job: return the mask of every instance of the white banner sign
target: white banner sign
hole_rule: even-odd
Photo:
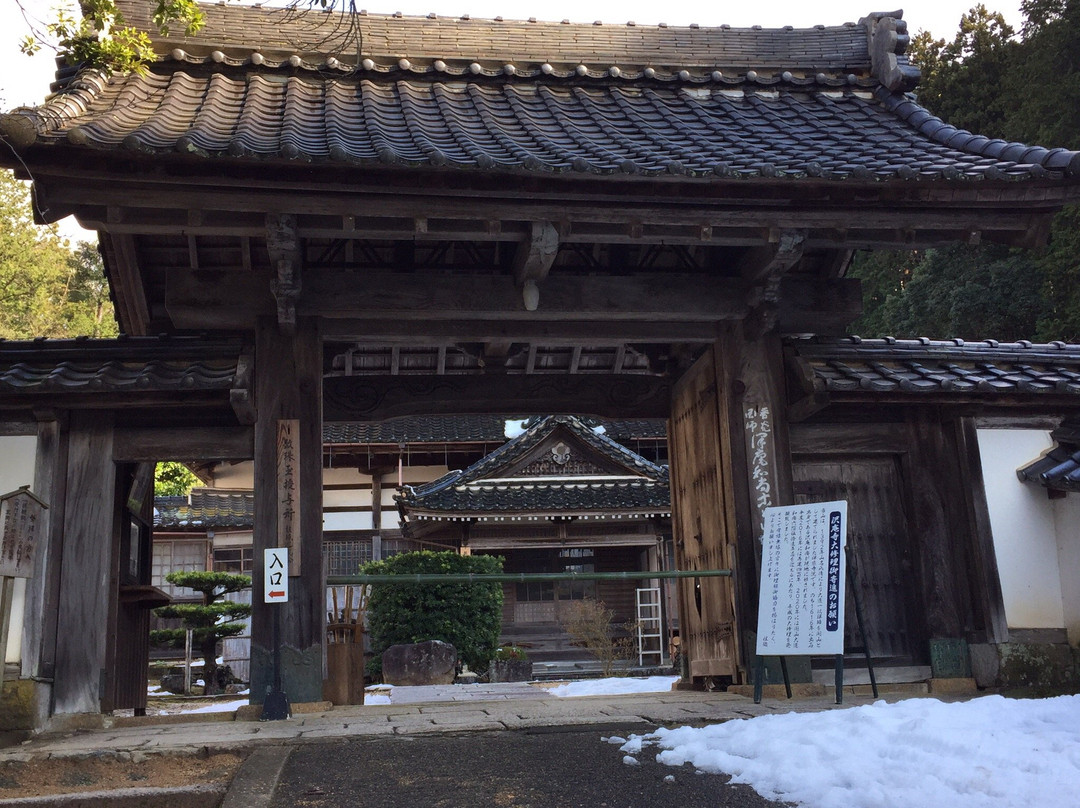
[[[279,603],[288,601],[288,563],[289,553],[288,548],[272,548],[264,550],[264,603]]]
[[[757,654],[764,656],[805,655],[831,655],[844,653],[844,613],[846,570],[847,503],[843,500],[794,506],[772,507],[765,509],[765,528],[762,541],[762,561],[758,621]]]

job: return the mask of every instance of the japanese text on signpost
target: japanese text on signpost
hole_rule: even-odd
[[[793,506],[766,508],[763,541],[758,623],[757,654],[770,656],[803,655],[831,655],[843,653],[847,504],[844,500]]]

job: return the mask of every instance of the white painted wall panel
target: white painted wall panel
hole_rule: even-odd
[[[341,513],[323,513],[323,531],[368,530],[372,529],[372,518],[370,512],[345,512]]]
[[[1020,482],[1016,476],[1016,469],[1031,462],[1052,445],[1048,433],[1040,430],[985,429],[977,431],[995,550],[1000,577],[1007,622],[1010,628],[1064,628],[1062,585],[1054,504],[1042,487]]]
[[[1064,620],[1070,644],[1080,643],[1080,494],[1069,493],[1064,499],[1058,499],[1053,502],[1057,534]]]
[[[354,488],[342,490],[323,490],[323,507],[340,507],[344,506],[369,507],[371,503],[371,489],[360,489]]]

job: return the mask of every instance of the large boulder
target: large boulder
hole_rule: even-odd
[[[432,640],[421,643],[392,645],[382,654],[382,671],[383,681],[388,684],[406,686],[452,684],[456,674],[457,652],[452,644],[436,640]]]

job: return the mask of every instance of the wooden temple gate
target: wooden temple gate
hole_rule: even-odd
[[[108,349],[119,354],[160,334],[217,347],[227,379],[206,362],[174,383],[149,369],[144,405],[130,384],[131,418],[102,417],[78,433],[79,451],[126,462],[253,457],[255,462],[255,552],[292,543],[291,600],[282,609],[284,686],[292,702],[320,700],[325,613],[320,564],[322,423],[430,413],[579,413],[621,418],[669,418],[678,566],[735,569],[734,579],[683,584],[680,601],[691,676],[744,678],[756,599],[761,510],[794,501],[790,420],[809,418],[828,403],[821,395],[790,396],[783,334],[840,334],[860,310],[860,284],[845,275],[853,250],[991,239],[1018,245],[1035,242],[1049,216],[1078,195],[1069,152],[996,146],[931,120],[906,97],[916,74],[901,58],[907,26],[891,14],[871,15],[859,24],[798,31],[687,29],[679,48],[663,29],[356,16],[368,54],[352,65],[332,33],[312,47],[311,20],[278,18],[274,9],[204,6],[208,25],[195,36],[153,36],[160,57],[146,76],[67,75],[45,110],[0,115],[0,133],[15,152],[0,158],[34,184],[38,211],[50,221],[71,214],[98,232],[121,327],[129,337]],[[55,637],[96,637],[108,623],[110,605],[80,587],[68,593],[52,572],[36,603],[64,605]],[[75,645],[57,649],[56,675],[71,678],[59,710],[91,711],[104,661],[95,638],[84,662],[72,661]],[[71,469],[59,546],[81,558],[100,542],[79,526],[91,498],[70,487],[86,483]],[[252,635],[252,700],[261,701],[270,676],[271,608],[255,599]],[[151,31],[148,2],[119,0],[128,21]],[[216,408],[207,422],[186,406],[199,394]],[[53,396],[49,405],[79,407],[82,399]],[[942,631],[960,630],[943,606]],[[12,405],[32,421],[25,396]]]

